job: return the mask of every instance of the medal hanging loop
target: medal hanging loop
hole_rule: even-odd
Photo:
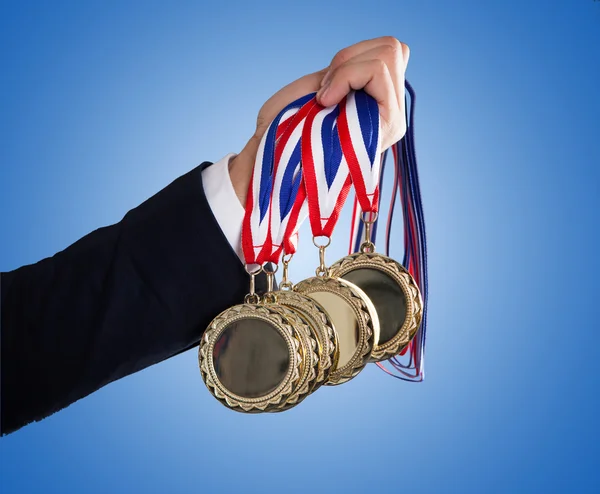
[[[319,246],[319,256],[320,262],[319,266],[316,270],[315,272],[317,277],[326,277],[328,273],[328,269],[325,263],[325,247],[321,246],[320,248]]]
[[[327,247],[331,244],[331,238],[327,236],[321,236],[326,238],[326,242],[322,244],[317,242],[317,236],[313,236],[313,243],[319,250],[319,266],[315,272],[317,277],[324,277],[328,276],[329,272],[327,265],[325,263],[325,251]]]
[[[363,222],[365,229],[365,239],[360,247],[360,253],[373,253],[375,250],[375,246],[371,239],[371,231],[373,224],[377,221],[378,213],[376,212],[363,212],[361,215],[361,221]],[[367,220],[366,215],[370,216]]]
[[[259,266],[257,270],[250,270],[248,264],[246,264],[245,267],[246,272],[250,275],[249,292],[244,299],[245,304],[256,304],[260,302],[260,296],[255,292],[256,286],[256,276],[263,271],[263,267]]]
[[[274,280],[275,274],[278,270],[279,266],[274,264],[275,268],[273,269],[267,269],[268,263],[262,266],[262,271],[266,274],[267,278],[267,293],[263,296],[263,300],[268,303],[277,303],[276,297],[274,293]]]
[[[282,257],[283,270],[282,277],[282,281],[279,286],[280,290],[290,290],[293,288],[293,284],[289,279],[289,264],[292,258],[293,258],[293,254],[284,254]],[[290,256],[287,259],[286,256]]]

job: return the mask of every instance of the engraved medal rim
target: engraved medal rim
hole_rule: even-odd
[[[294,286],[294,290],[304,295],[320,291],[330,292],[339,296],[351,307],[357,321],[360,335],[357,347],[349,362],[344,365],[335,369],[324,384],[329,385],[336,385],[344,383],[354,378],[362,371],[369,361],[378,331],[378,321],[376,311],[372,314],[370,306],[371,302],[361,289],[351,282],[330,276],[317,276],[306,279]],[[332,285],[337,285],[334,289]]]
[[[300,316],[307,320],[309,328],[313,329],[316,335],[316,340],[320,350],[319,354],[318,375],[313,387],[314,392],[323,384],[327,381],[332,371],[336,369],[339,359],[339,350],[337,332],[332,320],[324,307],[315,300],[298,292],[291,290],[281,290],[283,291],[274,292],[277,302],[292,309],[300,312]],[[310,318],[319,326],[315,329],[314,326],[301,311],[311,314]]]
[[[319,355],[314,351],[314,347],[318,347],[318,341],[313,337],[308,323],[302,315],[290,308],[286,308],[277,302],[275,306],[272,302],[265,302],[265,304],[276,310],[284,309],[292,313],[287,315],[300,337],[300,344],[303,349],[300,377],[294,386],[294,389],[288,397],[274,409],[269,411],[281,411],[289,409],[299,404],[312,393],[317,376],[317,368],[319,361]]]
[[[371,359],[375,362],[386,360],[399,354],[410,342],[414,337],[421,323],[423,312],[422,308],[423,304],[420,290],[410,272],[399,262],[383,254],[375,252],[358,252],[343,257],[330,267],[330,274],[339,278],[357,269],[372,269],[385,273],[396,282],[404,294],[407,304],[407,317],[397,334],[386,342],[374,348]]]
[[[201,373],[204,381],[211,394],[228,407],[237,411],[252,412],[263,412],[284,402],[295,391],[295,385],[300,377],[300,370],[303,359],[301,352],[301,342],[294,327],[287,319],[286,310],[275,310],[262,304],[240,304],[227,309],[213,319],[204,334],[199,350],[199,361]],[[275,390],[263,396],[255,398],[248,398],[235,394],[226,388],[217,376],[214,364],[214,346],[224,331],[230,324],[243,319],[257,319],[269,323],[283,338],[286,344],[290,361],[285,377]]]

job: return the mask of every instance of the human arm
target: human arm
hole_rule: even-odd
[[[119,223],[96,230],[55,255],[36,263],[0,275],[2,434],[11,432],[34,420],[40,420],[115,380],[119,379],[195,346],[212,318],[221,311],[242,301],[248,287],[248,277],[240,260],[218,224],[204,193],[201,171],[211,163],[204,163],[178,179],[136,208],[129,211]]]
[[[203,164],[182,177],[130,212],[117,224],[94,231],[63,251],[38,263],[0,274],[1,374],[2,409],[0,431],[4,434],[53,413],[109,383],[195,346],[211,319],[221,311],[241,301],[248,287],[248,277],[239,258],[235,230],[230,235],[218,225],[230,225],[229,220],[216,221],[201,185]],[[287,104],[308,93],[319,91],[317,99],[324,107],[336,104],[352,89],[364,89],[378,101],[381,116],[383,150],[401,139],[406,127],[403,108],[404,72],[408,58],[408,48],[393,38],[385,37],[358,43],[338,52],[328,67],[299,79],[280,90],[264,104],[259,113],[256,129],[244,149],[227,164],[231,183],[240,203],[244,204],[259,143],[269,124]],[[325,76],[331,83],[320,88]]]

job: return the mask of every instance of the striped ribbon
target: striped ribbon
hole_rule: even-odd
[[[283,109],[270,125],[260,143],[249,189],[242,229],[242,247],[246,264],[278,263],[283,251],[290,254],[296,252],[299,226],[309,215],[313,235],[330,237],[336,224],[352,184],[351,171],[361,180],[356,182],[372,206],[377,204],[380,163],[375,159],[379,152],[379,114],[376,101],[363,91],[353,91],[337,105],[325,108],[318,104],[313,93],[300,98]]]
[[[246,264],[278,263],[283,252],[291,254],[296,251],[299,227],[308,214],[313,235],[331,237],[350,189],[353,185],[357,196],[354,203],[350,253],[357,252],[365,236],[361,218],[363,212],[379,211],[388,149],[380,156],[379,112],[376,102],[363,91],[353,91],[336,106],[324,108],[317,103],[313,93],[300,98],[283,109],[271,124],[261,140],[249,189],[242,231],[242,246]],[[387,361],[391,370],[381,363],[377,364],[390,375],[407,381],[422,381],[424,377],[424,362],[428,296],[426,235],[414,141],[414,118],[415,92],[406,81],[407,96],[406,103],[407,132],[403,139],[392,146],[394,179],[386,226],[385,253],[389,256],[394,209],[399,195],[404,225],[404,257],[402,263],[414,278],[423,295],[424,311],[422,322],[413,340],[400,355]],[[378,219],[372,226],[371,241],[376,242]]]
[[[283,252],[293,254],[297,248],[299,227],[308,214],[313,236],[331,236],[352,185],[356,191],[349,253],[357,252],[365,236],[361,218],[363,212],[379,211],[388,149],[381,155],[380,146],[379,112],[376,101],[361,90],[351,92],[336,106],[325,108],[317,104],[314,92],[298,99],[282,110],[272,122],[260,143],[249,189],[242,231],[242,247],[246,264],[278,263]],[[414,116],[415,92],[406,80],[407,132],[403,139],[392,146],[394,179],[387,220],[385,253],[389,256],[394,209],[399,194],[404,226],[404,257],[402,263],[413,276],[423,295],[424,311],[422,322],[414,338],[402,354],[387,361],[392,370],[381,363],[376,364],[392,376],[409,381],[423,381],[428,292],[426,236],[414,142]],[[371,241],[376,242],[378,219],[372,226]]]
[[[307,117],[302,136],[302,158],[304,183],[306,191],[312,233],[315,237],[322,236],[330,238],[352,184],[364,200],[365,207],[370,207],[373,212],[377,204],[380,168],[378,158],[380,145],[379,112],[376,101],[363,90],[350,92],[338,105],[322,110],[314,109]]]
[[[427,250],[424,218],[417,166],[414,137],[414,112],[416,95],[411,85],[406,81],[405,86],[407,90],[406,104],[407,132],[403,139],[392,146],[394,169],[393,187],[388,212],[385,239],[385,252],[389,257],[393,216],[398,194],[403,215],[404,256],[402,263],[414,278],[421,291],[423,298],[423,316],[421,324],[414,338],[399,356],[390,359],[386,362],[393,368],[390,372],[383,363],[376,364],[390,375],[404,380],[418,382],[424,380],[424,362],[427,320],[428,287],[427,272]],[[363,205],[356,197],[354,204],[349,253],[357,252],[364,239],[364,234],[361,216]],[[388,151],[386,150],[381,159],[380,194],[384,183],[385,165]],[[378,219],[372,227],[371,239],[375,243]]]
[[[317,104],[312,93],[293,102],[281,111],[273,121],[261,139],[248,192],[244,218],[242,226],[242,247],[245,263],[249,265],[269,262],[278,263],[285,244],[286,251],[295,251],[297,230],[303,219],[302,215],[304,198],[298,197],[302,180],[300,149],[300,138],[306,114]],[[287,241],[282,239],[287,232]]]
[[[363,212],[376,213],[379,205],[379,185],[381,168],[380,151],[380,117],[377,102],[363,91],[349,93],[347,102],[341,109],[338,124],[341,144],[343,153],[347,160],[350,174],[356,197]]]

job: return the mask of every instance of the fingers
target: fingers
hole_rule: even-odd
[[[390,72],[385,62],[378,58],[363,61],[349,62],[339,67],[331,77],[330,83],[319,90],[318,100],[322,106],[332,106],[338,103],[352,90],[364,89],[382,106],[386,108],[398,107],[397,97]]]
[[[330,84],[324,89],[328,89],[320,97],[320,103],[324,106],[332,106],[338,103],[352,90],[363,89],[377,101],[379,108],[384,137],[388,136],[383,144],[388,147],[403,136],[398,137],[399,132],[405,132],[402,128],[403,116],[400,112],[400,106],[398,102],[394,85],[387,65],[380,58],[357,62],[349,62],[338,68],[332,77]],[[396,141],[388,142],[395,137]]]
[[[409,55],[408,47],[390,35],[360,42],[339,51],[328,66],[316,72],[307,75],[289,84],[276,93],[264,104],[259,113],[256,124],[256,129],[252,142],[259,142],[270,123],[279,111],[291,102],[309,93],[320,90],[317,96],[318,102],[324,106],[331,106],[338,103],[350,90],[364,89],[379,102],[383,134],[382,143],[391,145],[402,137],[406,128],[404,112],[404,74]],[[323,80],[331,82],[326,96],[322,85]]]
[[[406,130],[406,121],[404,109],[405,82],[404,77],[406,66],[410,53],[407,46],[392,37],[383,37],[358,43],[342,50],[335,56],[324,79],[324,83],[317,94],[317,101],[323,106],[332,106],[339,103],[351,90],[363,89],[377,101],[380,112],[383,134],[382,145],[384,150],[402,138]]]
[[[402,107],[405,92],[404,87],[404,77],[406,66],[402,52],[398,52],[398,47],[391,44],[381,44],[366,51],[360,53],[342,64],[337,66],[334,72],[338,70],[344,65],[351,63],[376,59],[380,59],[386,64],[391,75],[395,90],[398,102]],[[327,77],[330,72],[326,76],[325,83],[331,80],[331,76]]]
[[[409,54],[409,47],[392,36],[385,36],[376,38],[362,41],[346,47],[338,52],[334,57],[329,66],[330,71],[335,70],[338,66],[363,53],[377,47],[386,45],[394,48],[402,54],[406,66],[408,62]]]

